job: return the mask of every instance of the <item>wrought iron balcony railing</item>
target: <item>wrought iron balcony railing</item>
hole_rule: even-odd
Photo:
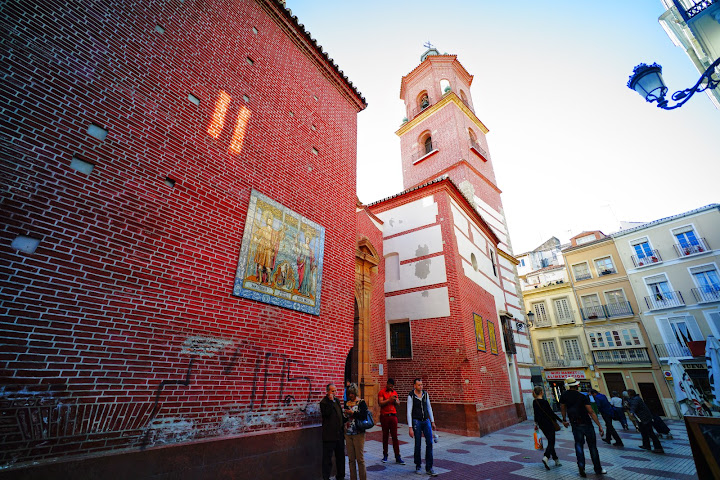
[[[701,1],[696,1],[694,5],[687,10],[686,14],[688,19],[692,18],[696,16],[712,5],[712,4],[717,2],[717,0],[699,0]]]
[[[544,367],[548,368],[569,367],[583,367],[589,364],[588,360],[584,354],[580,354],[580,356],[573,355],[575,356],[562,355],[543,357],[542,359]]]
[[[706,252],[710,250],[709,246],[704,238],[700,238],[696,240],[699,242],[695,245],[685,245],[675,244],[674,247],[678,257],[684,257],[701,253]]]
[[[605,269],[598,271],[598,274],[601,276],[613,274],[617,273],[617,271],[615,268],[611,268],[609,269]]]
[[[422,151],[411,154],[411,160],[413,164],[421,160],[425,157],[430,155],[438,151],[438,146],[436,141],[432,141],[430,145],[430,149],[428,151],[425,147]]]
[[[650,253],[643,257],[639,257],[636,255],[632,255],[632,260],[635,267],[642,267],[660,263],[662,262],[662,258],[657,250],[651,250]]]
[[[478,142],[471,139],[470,138],[469,143],[470,149],[475,151],[478,154],[486,161],[490,158],[489,157],[488,153]]]
[[[592,274],[589,272],[585,272],[581,273],[576,273],[575,275],[575,279],[576,281],[580,281],[593,278],[592,277]]]
[[[646,348],[636,348],[632,349],[597,350],[593,352],[594,358],[596,364],[616,364],[639,363],[650,363],[651,361]]]
[[[582,308],[580,308],[583,320],[598,320],[606,318],[606,314],[604,309],[602,305],[598,305],[594,306]]]
[[[671,291],[669,292],[657,293],[653,295],[645,297],[646,304],[649,310],[656,310],[684,306],[685,302],[680,291]]]
[[[631,316],[634,314],[631,303],[626,301],[627,302],[609,303],[604,305],[606,312],[607,317],[610,318]]]
[[[549,318],[539,319],[537,315],[536,317],[533,326],[537,328],[548,327],[552,326],[551,322]]]
[[[654,347],[657,354],[659,358],[680,357],[691,357],[692,355],[689,348],[687,346],[676,343],[671,343],[669,344],[655,344]]]
[[[571,312],[568,316],[557,316],[556,319],[558,325],[561,325],[574,324],[576,315],[575,312]]]
[[[696,301],[699,303],[703,303],[714,302],[720,301],[720,287],[710,286],[705,286],[707,287],[693,288],[691,289]]]

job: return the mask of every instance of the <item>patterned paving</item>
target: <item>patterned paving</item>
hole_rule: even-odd
[[[439,442],[434,445],[435,469],[440,475],[436,478],[451,480],[512,480],[527,479],[558,480],[579,478],[576,464],[572,434],[568,428],[558,432],[556,450],[563,465],[547,471],[541,463],[542,452],[532,449],[533,422],[529,421],[480,438],[465,437],[439,432]],[[661,440],[667,454],[659,455],[637,448],[641,443],[640,433],[618,431],[625,445],[624,449],[608,445],[598,439],[598,447],[602,464],[608,471],[608,475],[598,476],[593,474],[589,454],[586,449],[586,460],[588,464],[588,478],[601,478],[605,480],[653,480],[668,479],[691,480],[697,477],[684,423],[680,421],[667,421],[674,438]],[[427,477],[414,475],[413,452],[413,440],[409,438],[405,424],[398,427],[400,442],[400,450],[407,465],[403,466],[392,463],[382,464],[382,438],[380,428],[376,427],[366,434],[365,457],[369,479],[395,480]],[[390,445],[391,462],[393,453]]]

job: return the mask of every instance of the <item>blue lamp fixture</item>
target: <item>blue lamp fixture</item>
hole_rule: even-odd
[[[720,77],[714,79],[715,68],[720,66],[720,58],[717,58],[708,68],[693,87],[673,93],[671,99],[677,103],[673,105],[668,105],[668,101],[665,97],[668,91],[662,78],[662,67],[656,63],[649,65],[642,63],[634,67],[633,73],[630,77],[627,86],[632,90],[637,91],[648,103],[657,102],[657,107],[670,110],[680,107],[685,103],[697,92],[701,92],[708,89],[714,89],[720,85]]]

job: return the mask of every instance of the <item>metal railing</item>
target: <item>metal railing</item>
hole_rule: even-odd
[[[691,289],[696,301],[699,303],[715,302],[720,301],[720,287],[715,287],[705,286],[707,287],[693,288]]]
[[[639,257],[636,255],[631,256],[633,263],[635,267],[641,267],[655,264],[663,261],[658,250],[651,250],[650,253],[643,257]]]
[[[425,110],[426,110],[434,104],[430,102],[426,103],[428,104],[419,105],[409,110],[408,119],[411,120],[421,113]]]
[[[548,368],[569,367],[583,367],[588,365],[588,360],[584,354],[581,354],[580,357],[575,357],[577,356],[570,357],[566,355],[559,355],[552,357],[547,357],[543,356],[542,360],[543,362],[543,366]]]
[[[592,277],[592,275],[590,272],[586,272],[586,273],[575,274],[575,279],[576,281],[580,281],[593,278]]]
[[[596,364],[603,364],[646,363],[650,363],[650,358],[646,348],[637,348],[633,349],[619,349],[594,351],[593,354]]]
[[[612,269],[605,269],[598,272],[599,276],[601,276],[613,274],[617,273],[617,270],[614,268],[610,268]]]
[[[697,254],[709,251],[710,250],[709,246],[704,238],[697,238],[698,244],[694,245],[685,245],[675,244],[674,247],[678,257],[683,257]]]
[[[693,6],[687,10],[686,14],[688,19],[693,17],[699,14],[706,9],[716,2],[718,0],[702,0],[696,1]]]
[[[534,322],[532,326],[539,328],[552,326],[551,322],[549,318],[542,319],[542,320],[538,318],[537,314]]]
[[[658,357],[664,358],[675,357],[692,357],[690,350],[687,346],[676,343],[672,343],[668,344],[655,344],[654,347]]]
[[[626,302],[610,303],[604,306],[606,313],[607,317],[610,318],[629,316],[631,316],[634,314],[631,303],[627,301]]]
[[[557,324],[560,325],[574,324],[575,322],[575,312],[571,312],[569,316],[556,316]]]
[[[654,310],[684,306],[685,302],[680,291],[671,291],[669,292],[657,293],[653,295],[644,297],[648,309]]]
[[[430,145],[430,149],[428,152],[424,144],[422,151],[411,154],[411,162],[414,163],[418,161],[424,157],[430,155],[438,150],[437,141],[433,140]]]
[[[580,308],[583,320],[594,320],[605,319],[606,317],[605,311],[602,305],[598,305],[594,306],[582,308]]]
[[[489,159],[489,155],[487,151],[476,141],[473,141],[471,138],[469,141],[469,145],[472,150],[474,150],[486,160]]]

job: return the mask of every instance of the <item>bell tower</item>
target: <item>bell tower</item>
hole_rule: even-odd
[[[487,128],[475,113],[470,90],[473,78],[457,59],[457,55],[441,54],[432,46],[421,57],[421,63],[401,80],[400,96],[406,107],[406,119],[396,134],[400,136],[404,186],[406,190],[446,174],[478,208],[483,217],[488,214],[494,217],[502,214],[502,206],[486,139]],[[482,202],[491,208],[492,212],[483,212]]]

